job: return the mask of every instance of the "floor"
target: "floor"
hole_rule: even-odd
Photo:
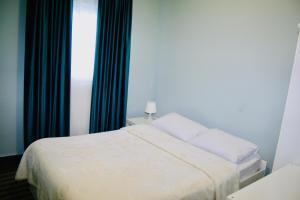
[[[15,181],[14,178],[17,168],[21,158],[21,156],[11,156],[7,157],[1,157],[0,160],[0,200],[34,200],[34,199],[29,189],[29,186],[26,181]]]

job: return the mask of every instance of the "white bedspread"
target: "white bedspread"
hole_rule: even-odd
[[[219,157],[183,142],[153,127],[145,125],[138,125],[111,132],[61,138],[51,138],[39,140],[28,147],[23,156],[16,175],[17,180],[25,179],[37,189],[37,195],[39,200],[139,200],[175,200],[179,199],[194,200],[224,200],[227,195],[237,190],[239,184],[238,173],[235,166]]]

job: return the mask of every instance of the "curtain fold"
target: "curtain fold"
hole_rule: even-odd
[[[96,40],[96,46],[95,61],[93,81],[91,106],[90,119],[90,133],[114,130],[120,128],[125,125],[126,117],[128,82],[130,53],[131,33],[132,11],[132,0],[99,0],[98,5],[97,31]]]
[[[37,139],[49,137],[65,136],[69,136],[70,106],[70,94],[71,50],[72,7],[72,0],[27,0],[26,33],[25,40],[25,64],[24,87],[24,144],[25,148]]]

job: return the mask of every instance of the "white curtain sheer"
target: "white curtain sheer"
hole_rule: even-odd
[[[97,10],[98,0],[74,0],[73,7],[72,41],[71,82],[71,105],[70,128],[70,135],[74,135],[87,134],[89,131],[90,109],[91,101],[92,83],[94,66],[94,62],[96,38]]]

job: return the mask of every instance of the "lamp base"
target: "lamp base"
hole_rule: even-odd
[[[155,119],[154,115],[149,113],[149,115],[147,112],[144,118],[150,121],[154,120]]]

